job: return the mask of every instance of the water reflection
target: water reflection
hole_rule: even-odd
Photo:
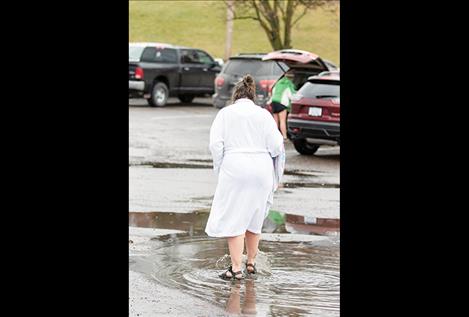
[[[236,281],[232,284],[231,289],[230,296],[227,301],[225,309],[227,313],[232,314],[257,315],[256,304],[256,293],[253,279],[244,279],[244,293],[243,300],[241,300],[241,281]]]
[[[267,233],[292,233],[303,234],[326,235],[338,235],[340,231],[340,219],[311,217],[279,212],[280,211],[270,210],[268,215],[264,221],[262,232]],[[204,230],[208,219],[209,213],[205,211],[197,211],[190,213],[147,212],[129,212],[129,225],[133,227],[138,227],[181,230],[187,232],[189,236],[206,235]]]

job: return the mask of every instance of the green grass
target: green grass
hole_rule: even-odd
[[[149,41],[162,42],[204,49],[214,57],[224,57],[225,25],[226,8],[222,1],[129,1],[130,18],[129,33],[131,42]],[[292,32],[292,43],[294,48],[313,52],[340,65],[339,48],[339,20],[338,15],[320,9],[308,13],[294,28]],[[234,25],[232,51],[232,55],[242,52],[268,52],[272,49],[263,30],[256,20],[235,20]]]

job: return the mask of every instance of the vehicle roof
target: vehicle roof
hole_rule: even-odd
[[[171,44],[166,43],[152,42],[129,42],[129,46],[138,47],[155,46],[173,47],[175,47]]]
[[[202,50],[202,49],[175,45],[166,43],[156,42],[129,42],[129,46],[136,47],[143,47],[152,46],[179,49],[187,49]]]
[[[295,49],[284,49],[268,53],[262,60],[279,60],[283,59],[303,64],[309,63],[319,58],[319,56],[311,52]]]
[[[228,59],[255,59],[262,60],[262,57],[266,55],[266,53],[240,53],[240,54],[233,56],[232,56]]]
[[[340,72],[338,71],[326,71],[317,75],[308,77],[308,81],[316,81],[325,80],[340,81]]]

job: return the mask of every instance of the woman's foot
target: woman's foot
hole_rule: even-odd
[[[219,277],[225,280],[235,279],[239,280],[243,279],[243,275],[241,270],[237,271],[233,271],[232,266],[230,266],[225,272],[219,275]]]
[[[255,266],[255,263],[246,263],[246,271],[250,274],[256,274],[257,272],[257,270]]]

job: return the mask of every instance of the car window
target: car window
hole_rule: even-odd
[[[156,55],[156,59],[157,63],[159,61],[167,63],[177,63],[177,54],[175,49],[171,49],[165,48],[166,49],[158,50],[157,50]]]
[[[249,73],[254,76],[268,76],[270,75],[279,76],[283,74],[283,72],[275,62],[271,61],[267,61],[243,59],[233,59],[229,60],[223,72],[234,75],[240,75],[242,76]]]
[[[140,46],[129,46],[129,60],[140,60],[142,53],[144,49],[144,47]]]
[[[213,62],[213,60],[209,55],[202,51],[197,51],[198,57],[199,62],[206,64],[212,64]]]
[[[198,52],[194,50],[181,50],[181,63],[201,63]]]
[[[177,61],[177,55],[175,50],[173,49],[163,48],[147,47],[143,52],[141,59],[142,61],[147,62],[170,63],[176,63]]]
[[[154,47],[146,47],[143,52],[142,54],[141,61],[146,62],[153,62],[156,52],[156,48]]]
[[[307,98],[320,98],[328,97],[335,98],[333,97],[340,98],[340,85],[334,84],[321,84],[315,83],[307,82],[299,89],[298,94],[303,96]]]

